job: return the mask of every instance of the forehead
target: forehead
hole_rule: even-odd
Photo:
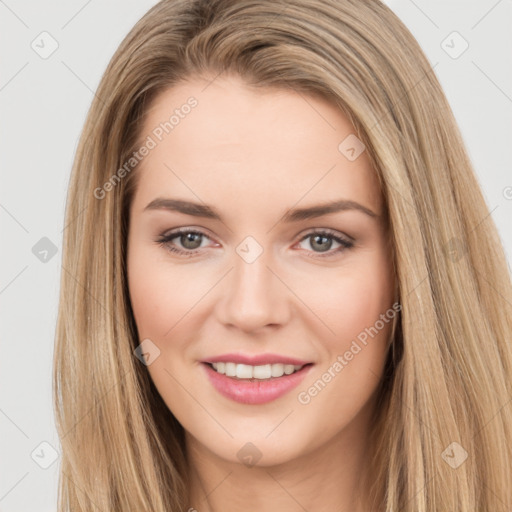
[[[300,203],[304,205],[343,198],[359,201],[375,211],[381,211],[381,197],[375,172],[364,150],[355,160],[347,157],[347,146],[354,146],[355,129],[340,109],[323,98],[288,89],[258,89],[247,86],[238,76],[221,76],[210,82],[199,78],[180,83],[160,93],[152,103],[145,117],[140,139],[151,138],[155,145],[139,166],[138,195],[149,201],[158,195],[204,200],[209,203],[243,206],[264,198],[267,206],[276,202],[278,209]]]

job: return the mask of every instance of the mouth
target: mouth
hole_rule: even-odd
[[[209,380],[213,387],[224,397],[239,403],[251,405],[258,405],[273,401],[287,394],[294,388],[298,386],[306,376],[314,365],[310,363],[299,365],[277,363],[258,365],[253,365],[231,362],[203,362],[201,365],[204,369]]]

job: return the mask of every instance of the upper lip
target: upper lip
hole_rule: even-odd
[[[310,362],[294,358],[276,354],[264,354],[252,355],[236,354],[224,354],[216,356],[213,356],[202,361],[204,363],[231,362],[239,364],[244,364],[254,366],[270,364],[285,364],[301,366],[308,364]]]

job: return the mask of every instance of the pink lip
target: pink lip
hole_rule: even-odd
[[[223,355],[211,357],[203,360],[204,363],[229,362],[233,362],[239,364],[245,364],[255,366],[269,364],[287,364],[301,366],[308,364],[311,361],[305,361],[276,354],[242,355],[244,354],[223,354]]]
[[[262,380],[254,379],[239,379],[231,377],[218,373],[207,362],[201,365],[205,370],[208,378],[217,391],[225,397],[240,403],[254,405],[266,403],[274,400],[284,395],[299,385],[312,368],[312,364],[305,366],[300,370],[292,374],[280,377]],[[233,362],[239,362],[232,359],[227,360]]]

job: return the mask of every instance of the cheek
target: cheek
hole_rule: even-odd
[[[166,286],[158,269],[153,265],[144,265],[142,260],[135,252],[129,260],[128,269],[128,277],[130,296],[133,311],[140,339],[155,337],[159,337],[172,326],[172,313],[179,304],[177,300]]]
[[[391,308],[393,296],[393,282],[389,260],[382,251],[372,251],[365,254],[360,254],[348,264],[337,270],[331,269],[329,273],[319,274],[308,280],[301,288],[299,292],[310,309],[315,312],[320,322],[316,322],[316,333],[329,352],[345,350],[345,346],[366,329],[374,325],[377,320]]]
[[[328,280],[322,280],[319,287],[308,286],[308,303],[322,321],[315,329],[318,350],[323,354],[321,367],[300,389],[307,395],[301,403],[315,402],[304,409],[306,413],[320,412],[326,407],[331,408],[333,403],[340,404],[336,409],[336,424],[354,416],[371,396],[382,374],[388,350],[388,341],[396,312],[392,309],[393,295],[393,279],[389,260],[384,251],[372,251],[360,255],[351,265],[347,265]]]
[[[391,307],[390,298],[390,285],[386,280],[373,275],[369,271],[365,274],[346,279],[342,290],[332,300],[332,304],[337,304],[337,314],[332,316],[333,329],[344,340],[356,338],[367,329],[374,325],[379,318]]]
[[[325,436],[333,435],[353,420],[365,406],[374,392],[382,375],[388,349],[388,341],[396,311],[392,310],[393,290],[393,282],[387,260],[376,253],[373,258],[365,258],[364,264],[356,270],[355,266],[348,272],[339,273],[331,282],[335,282],[336,286],[331,285],[327,292],[322,294],[310,292],[311,301],[317,303],[312,308],[334,333],[327,333],[326,328],[318,329],[319,350],[323,352],[322,364],[314,375],[300,386],[297,397],[305,421],[324,416],[328,410],[329,420],[325,426]]]
[[[163,340],[172,328],[185,317],[192,307],[205,293],[206,284],[200,279],[195,280],[195,285],[191,286],[190,275],[183,271],[178,267],[172,269],[165,259],[165,253],[155,258],[155,249],[134,247],[129,253],[128,262],[128,278],[130,298],[135,319],[140,339],[147,337]]]

